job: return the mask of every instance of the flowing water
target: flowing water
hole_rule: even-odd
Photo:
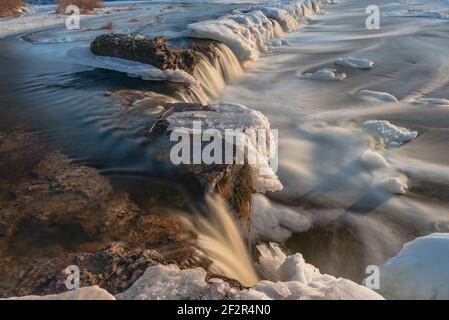
[[[381,11],[380,30],[367,30],[365,8],[374,1],[342,0],[327,6],[321,14],[314,14],[306,24],[288,16],[283,30],[300,26],[297,31],[284,34],[279,23],[274,22],[266,29],[253,31],[257,36],[243,44],[224,38],[217,48],[220,59],[203,58],[194,74],[200,88],[164,81],[145,81],[117,72],[83,66],[65,56],[72,47],[86,45],[102,30],[71,33],[60,25],[15,35],[0,40],[0,131],[21,128],[40,131],[74,160],[97,167],[117,185],[142,198],[166,188],[190,199],[190,190],[173,175],[172,169],[155,164],[152,156],[157,147],[142,138],[135,138],[133,130],[117,121],[117,109],[102,95],[106,91],[130,89],[155,92],[188,102],[204,102],[204,93],[211,102],[222,100],[239,103],[260,111],[268,117],[272,127],[279,130],[279,176],[285,190],[267,195],[271,201],[289,208],[310,221],[310,229],[293,235],[287,242],[288,249],[303,253],[307,261],[319,267],[324,272],[360,281],[368,264],[380,264],[398,252],[404,243],[420,235],[449,230],[448,198],[449,184],[449,161],[448,152],[449,124],[448,107],[413,103],[417,98],[449,98],[449,73],[447,1],[395,1],[375,0]],[[162,11],[165,1],[151,1],[135,4],[140,10],[124,10],[107,17],[94,17],[85,21],[91,27],[110,19],[118,22],[117,31],[152,36],[166,35],[175,46],[188,37],[187,28],[189,24],[220,17],[236,9],[243,9],[266,1],[186,1],[173,1],[175,10]],[[222,215],[218,221],[201,220],[201,246],[215,261],[219,271],[252,284],[257,278],[245,246],[237,240],[235,226]],[[386,148],[377,144],[358,128],[365,120],[384,120],[418,132],[418,138],[398,148]],[[385,175],[408,178],[409,192],[404,195],[386,193],[373,186]],[[391,165],[387,172],[368,171],[360,162],[360,157],[368,149],[381,153]],[[298,74],[309,73],[323,68],[336,69],[349,75],[344,81],[317,81],[301,78]],[[375,68],[368,71],[333,65],[336,59],[350,56],[375,61]],[[384,103],[362,97],[357,93],[363,89],[387,92],[396,96],[400,103]],[[268,43],[273,36],[289,41],[280,46]],[[127,23],[135,15],[146,24]],[[211,230],[218,224],[222,230]],[[438,10],[428,8],[435,3]],[[240,271],[235,261],[241,262]]]

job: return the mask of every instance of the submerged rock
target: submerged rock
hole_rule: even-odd
[[[157,67],[163,70],[170,69],[174,70],[179,69],[184,70],[191,74],[193,73],[198,58],[194,51],[190,49],[176,49],[172,50],[168,48],[168,43],[166,37],[157,37],[151,40],[144,36],[134,36],[122,34],[117,34],[111,33],[98,36],[91,44],[90,48],[93,53],[97,55],[121,58],[149,64]]]

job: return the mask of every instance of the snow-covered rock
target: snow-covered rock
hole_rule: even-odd
[[[365,97],[375,99],[380,101],[389,102],[398,102],[398,99],[394,96],[386,92],[382,92],[369,90],[363,90],[359,92],[359,94]]]
[[[310,73],[298,74],[299,77],[304,79],[317,80],[343,80],[347,78],[347,75],[344,73],[337,73],[336,69],[320,69],[312,73]]]
[[[449,233],[435,233],[433,234],[418,238],[404,245],[398,255],[388,260],[380,269],[380,288],[379,292],[389,299],[449,299]]]
[[[92,286],[88,287],[84,287],[74,290],[69,291],[62,293],[42,296],[30,295],[31,296],[13,297],[6,299],[8,300],[115,300],[115,297],[109,293],[105,290],[97,286]]]
[[[245,159],[248,160],[247,155],[252,155],[253,161],[246,161],[252,169],[252,184],[257,192],[277,191],[282,189],[283,187],[272,167],[270,167],[270,160],[275,157],[277,150],[277,144],[270,129],[270,124],[268,120],[261,112],[250,109],[243,105],[224,102],[220,102],[216,104],[208,105],[206,109],[197,111],[179,112],[174,113],[167,118],[169,125],[168,130],[172,131],[181,128],[188,130],[192,130],[193,122],[201,122],[203,132],[209,129],[217,129],[225,142],[233,145],[238,149],[240,154],[245,154]],[[235,142],[235,137],[226,134],[226,130],[231,130],[234,132],[242,131],[243,135],[243,145]],[[261,133],[266,133],[265,144],[256,143],[254,134],[258,135]]]
[[[261,194],[255,194],[253,197],[252,219],[251,234],[251,238],[256,241],[262,240],[266,240],[278,242],[283,242],[290,238],[293,232],[302,232],[308,230],[312,224],[307,217],[287,207],[277,204],[272,203],[268,198]]]
[[[362,154],[362,155],[360,159],[364,166],[366,166],[368,169],[373,170],[390,167],[390,165],[384,157],[380,154],[369,149]]]
[[[388,121],[384,120],[368,120],[362,124],[361,128],[375,138],[380,140],[384,143],[386,147],[398,147],[414,139],[418,136],[418,132],[414,131],[410,131],[405,128],[395,126]]]
[[[374,62],[366,59],[362,59],[350,57],[346,57],[344,58],[340,58],[336,60],[334,64],[363,70],[372,69],[374,66]]]

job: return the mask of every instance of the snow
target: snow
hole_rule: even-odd
[[[197,22],[188,25],[188,31],[190,36],[198,38],[212,39],[226,44],[236,55],[243,62],[257,59],[260,53],[267,51],[271,39],[282,37],[282,31],[279,27],[279,23],[285,32],[290,32],[296,30],[299,25],[304,19],[315,11],[318,11],[322,1],[320,0],[299,0],[297,1],[282,1],[272,5],[266,5],[253,7],[246,10],[236,10],[230,14],[215,20],[209,20]]]
[[[414,103],[421,104],[429,105],[434,106],[449,106],[449,99],[430,98],[419,98],[414,101]]]
[[[382,141],[386,147],[398,147],[414,139],[418,136],[418,132],[414,131],[410,131],[405,128],[395,126],[388,121],[384,120],[368,120],[362,124],[361,128],[373,137]]]
[[[369,90],[363,90],[358,93],[363,96],[381,101],[388,102],[398,102],[398,99],[394,96],[386,92],[382,92]]]
[[[312,224],[307,217],[287,207],[271,202],[268,198],[261,194],[256,194],[252,196],[253,209],[252,207],[251,230],[251,240],[258,241],[266,240],[278,242],[283,242],[290,238],[293,232],[302,232],[308,230]]]
[[[388,177],[383,179],[376,185],[380,188],[387,192],[395,194],[404,194],[408,191],[407,179],[403,177]]]
[[[350,57],[347,57],[343,58],[339,58],[334,64],[353,68],[357,68],[363,70],[372,69],[374,66],[374,62],[366,59],[362,59]]]
[[[191,129],[194,121],[201,121],[202,126],[202,130],[213,129],[218,130],[221,136],[226,142],[236,146],[248,148],[245,156],[249,154],[258,156],[256,163],[249,163],[252,169],[253,186],[257,192],[277,191],[282,190],[283,187],[274,171],[270,166],[269,160],[274,158],[277,151],[277,144],[270,130],[270,124],[268,120],[261,112],[247,108],[246,106],[224,102],[209,105],[207,110],[181,112],[176,112],[166,118],[169,123],[169,130],[174,130],[178,128]],[[231,139],[225,135],[225,130],[241,130],[243,134],[244,146],[237,145],[231,136]],[[258,146],[250,135],[251,132],[255,132],[260,129],[264,130],[267,135],[266,143],[262,146]],[[244,150],[239,149],[243,154]]]
[[[378,153],[368,149],[362,155],[360,159],[364,166],[366,166],[368,169],[373,170],[390,167],[390,165],[384,157]]]
[[[400,252],[394,257],[388,260],[380,269],[380,288],[379,292],[389,299],[420,299],[424,300],[433,299],[449,299],[449,233],[435,233],[421,237],[405,244]]]
[[[343,80],[347,78],[347,75],[344,73],[337,73],[336,69],[320,69],[312,73],[298,74],[299,77],[304,79],[317,80]]]
[[[83,287],[75,290],[69,291],[63,293],[41,296],[32,295],[28,296],[14,297],[9,298],[6,300],[115,300],[115,297],[109,293],[105,290],[97,286],[92,286],[88,287]]]
[[[148,267],[143,276],[136,281],[128,290],[116,296],[117,299],[159,300],[170,299],[259,299],[383,299],[380,295],[373,291],[352,281],[320,273],[314,266],[306,263],[301,254],[286,256],[277,244],[258,246],[260,256],[258,265],[262,272],[268,276],[267,280],[260,281],[250,289],[240,290],[230,287],[230,285],[219,279],[212,279],[209,284],[205,281],[206,273],[203,269],[199,268],[180,270],[176,265],[161,265]]]

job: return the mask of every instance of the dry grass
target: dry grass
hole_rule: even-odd
[[[114,25],[112,21],[109,21],[105,23],[101,28],[102,29],[106,29],[110,30],[114,28]]]
[[[17,9],[24,5],[24,2],[21,0],[0,0],[0,17],[15,16],[20,15],[20,13]]]
[[[67,7],[71,5],[75,5],[79,7],[82,14],[83,13],[88,13],[96,9],[96,8],[100,8],[104,7],[103,0],[57,0],[58,5],[56,9],[57,14],[58,13],[65,13]]]

